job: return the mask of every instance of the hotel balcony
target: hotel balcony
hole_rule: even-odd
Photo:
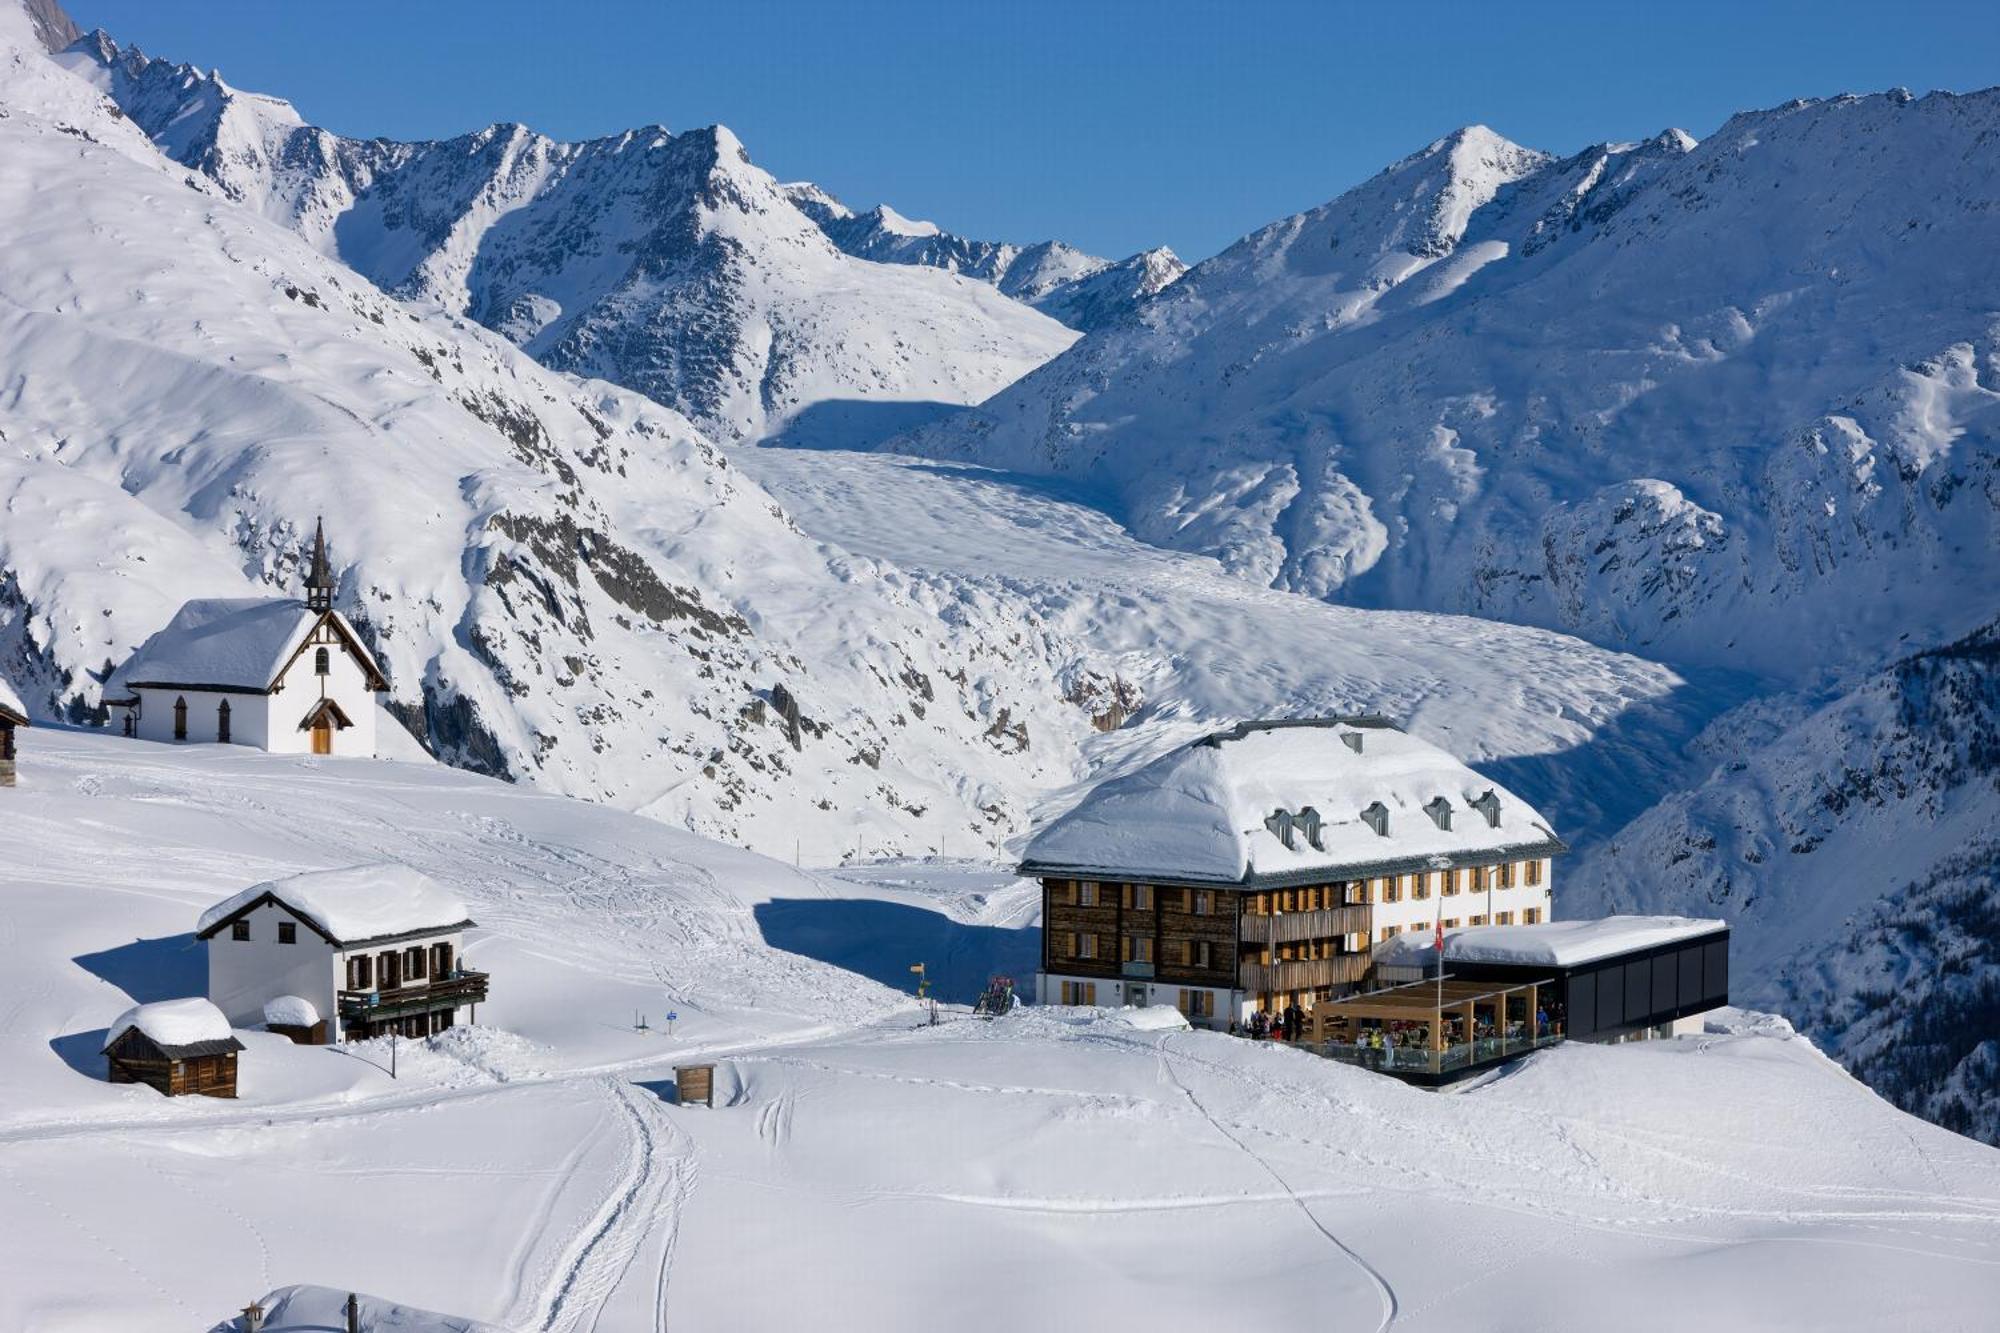
[[[1359,984],[1369,968],[1370,954],[1352,953],[1311,960],[1276,961],[1266,964],[1245,961],[1239,965],[1239,983],[1243,990],[1253,992],[1289,992]]]
[[[1317,910],[1263,914],[1248,914],[1241,918],[1241,940],[1246,945],[1287,943],[1310,939],[1330,939],[1350,935],[1368,936],[1371,926],[1371,909],[1365,905],[1352,905]]]

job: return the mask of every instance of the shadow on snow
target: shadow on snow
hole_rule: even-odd
[[[72,959],[78,966],[125,992],[135,1004],[207,994],[206,952],[191,932],[172,936],[136,940],[131,943]]]
[[[914,989],[913,963],[925,963],[934,996],[944,1002],[970,1004],[980,996],[992,974],[1012,975],[1025,998],[1040,960],[1040,927],[1009,928],[961,923],[940,912],[897,902],[868,899],[779,899],[757,905],[753,913],[768,945],[820,960],[907,993]]]

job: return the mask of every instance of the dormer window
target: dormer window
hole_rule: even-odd
[[[1294,827],[1303,834],[1309,846],[1318,851],[1324,851],[1321,814],[1313,807],[1308,806],[1301,809],[1293,815]]]
[[[1362,733],[1357,731],[1349,731],[1340,733],[1340,738],[1345,745],[1356,754],[1364,753],[1364,737]]]
[[[1471,808],[1483,814],[1489,827],[1498,827],[1500,822],[1500,803],[1495,791],[1489,787],[1480,797],[1468,803]]]
[[[1378,800],[1360,812],[1360,818],[1377,836],[1388,837],[1389,811],[1385,804]]]
[[[1423,807],[1425,813],[1429,815],[1436,827],[1443,831],[1451,831],[1451,803],[1441,794]]]
[[[1295,827],[1293,817],[1289,812],[1279,809],[1266,819],[1265,827],[1279,839],[1286,849],[1290,850],[1294,848]]]

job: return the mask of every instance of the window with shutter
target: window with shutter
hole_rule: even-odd
[[[348,958],[349,990],[367,990],[373,986],[373,976],[372,959],[367,955],[359,955]]]
[[[431,973],[434,978],[448,978],[454,970],[452,945],[448,942],[432,945]]]
[[[421,946],[411,946],[404,950],[404,976],[412,981],[425,979],[426,973],[426,950]]]
[[[392,950],[383,952],[377,956],[379,983],[380,989],[392,989],[402,985],[401,960],[401,953]]]

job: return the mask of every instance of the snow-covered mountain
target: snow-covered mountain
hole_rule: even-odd
[[[988,841],[1019,825],[1036,786],[1071,782],[1089,714],[1063,698],[1090,664],[1018,615],[936,597],[886,568],[814,542],[683,417],[612,385],[557,376],[468,321],[404,305],[168,159],[95,90],[42,55],[17,6],[0,6],[0,376],[0,665],[39,715],[88,716],[103,674],[191,597],[298,591],[300,543],[323,513],[341,575],[340,604],[388,667],[395,713],[452,762],[640,810],[741,841],[838,860],[846,851]],[[799,706],[797,736],[779,718],[780,690]]]
[[[1677,132],[1552,159],[1476,126],[1441,140],[1328,204],[1262,229],[1169,287],[1124,324],[1097,332],[975,411],[933,424],[897,447],[1079,478],[1106,494],[1143,538],[1214,555],[1248,579],[1362,605],[1446,609],[1551,626],[1654,656],[1804,678],[1831,665],[1871,667],[1908,642],[1946,643],[1981,624],[1993,606],[1962,594],[2000,576],[2000,202],[2000,90],[1970,95],[1843,97],[1736,116],[1700,145]]]
[[[71,47],[64,62],[99,85],[168,155],[396,296],[427,300],[502,333],[549,367],[617,382],[679,411],[723,441],[766,434],[815,407],[837,414],[980,401],[1063,348],[1074,333],[983,283],[922,267],[862,263],[838,249],[721,125],[675,134],[657,126],[581,143],[559,143],[519,125],[497,125],[450,140],[415,143],[349,139],[306,124],[287,101],[235,90],[215,74],[121,49],[101,30]]]
[[[1749,705],[1718,720],[1695,744],[1716,766],[1706,782],[1653,808],[1583,863],[1571,891],[1585,901],[1726,916],[1736,924],[1735,995],[1744,1002],[1784,1011],[1892,1102],[1951,1128],[2000,1144],[2000,813],[2000,622],[1960,642],[1911,655],[1816,707],[1793,698]]]
[[[1076,329],[1090,331],[1124,319],[1139,304],[1177,280],[1188,268],[1170,249],[1159,247],[1116,261],[1088,255],[1058,240],[1025,245],[970,239],[944,231],[934,223],[906,218],[884,204],[859,214],[817,185],[802,182],[784,186],[789,198],[846,253],[878,262],[935,267],[983,281]]]
[[[41,55],[17,9],[0,6],[7,77],[0,102],[0,366],[0,665],[39,716],[89,717],[104,670],[166,622],[183,598],[297,591],[299,543],[323,514],[341,576],[340,605],[386,664],[396,713],[450,762],[646,812],[742,843],[826,863],[853,854],[987,848],[1022,831],[1040,799],[1073,786],[1101,761],[1143,751],[1219,715],[1396,698],[1433,707],[1431,733],[1472,758],[1542,754],[1582,743],[1629,707],[1674,689],[1672,673],[1554,636],[1446,620],[1380,626],[1402,649],[1386,656],[1357,621],[1332,649],[1311,648],[1324,631],[1271,605],[1243,641],[1282,646],[1303,668],[1252,673],[1256,690],[1210,688],[1238,669],[1222,643],[1187,673],[1176,641],[1093,648],[1058,601],[1027,585],[909,573],[809,537],[688,420],[631,392],[550,372],[473,322],[395,300],[200,173],[179,166],[89,84]],[[1477,635],[1509,674],[1464,677],[1462,644]],[[1173,615],[1179,570],[1138,594]],[[1168,703],[1130,730],[1155,681]],[[801,712],[796,736],[780,717],[787,696]],[[911,280],[964,280],[885,267]]]

